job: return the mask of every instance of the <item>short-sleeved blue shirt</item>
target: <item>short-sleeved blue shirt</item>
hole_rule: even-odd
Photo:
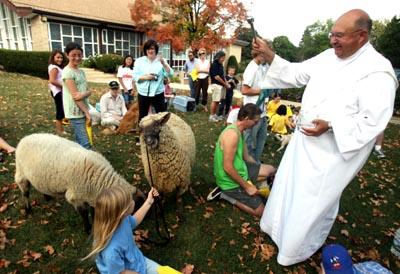
[[[125,270],[131,270],[142,274],[146,274],[146,268],[145,257],[135,243],[133,235],[133,230],[137,224],[136,220],[133,216],[129,215],[122,220],[121,223],[114,233],[108,245],[96,256],[96,265],[101,274],[112,274],[119,273]]]

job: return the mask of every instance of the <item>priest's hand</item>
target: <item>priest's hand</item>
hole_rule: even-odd
[[[327,121],[320,119],[316,119],[311,122],[316,126],[312,128],[308,127],[302,127],[301,129],[302,133],[308,136],[315,136],[315,137],[319,136],[324,133],[329,129],[329,125]]]
[[[257,37],[257,38],[253,40],[252,46],[253,48],[252,53],[258,54],[262,56],[268,64],[271,64],[275,56],[275,53],[265,40],[259,37]]]

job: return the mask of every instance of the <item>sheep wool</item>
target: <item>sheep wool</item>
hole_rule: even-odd
[[[116,172],[108,161],[100,153],[85,149],[76,143],[66,139],[50,134],[33,134],[23,138],[19,143],[16,150],[16,169],[15,180],[21,191],[25,196],[29,189],[29,184],[42,193],[51,196],[55,196],[59,194],[64,194],[67,201],[77,209],[84,206],[86,203],[94,207],[97,196],[103,189],[118,185],[133,194],[137,193],[137,188],[131,185],[120,175]]]
[[[195,138],[192,130],[190,126],[178,116],[172,113],[164,112],[156,114],[148,115],[142,119],[139,126],[141,131],[140,139],[141,149],[141,155],[146,177],[149,183],[152,181],[154,187],[158,189],[161,193],[170,193],[178,189],[177,195],[179,196],[188,190],[190,183],[191,169],[194,164],[196,151]],[[150,165],[152,179],[150,176],[149,163]],[[153,146],[155,138],[157,144]]]

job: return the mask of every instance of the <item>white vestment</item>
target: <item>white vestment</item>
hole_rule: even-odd
[[[290,63],[278,56],[274,58],[263,84],[264,88],[288,88],[306,86],[302,101],[302,124],[306,119],[309,123],[314,119],[319,118],[331,122],[333,132],[328,131],[318,137],[306,136],[297,129],[287,148],[279,166],[271,193],[268,199],[260,224],[262,231],[268,233],[279,248],[278,263],[282,265],[290,265],[306,260],[322,246],[328,235],[337,215],[342,191],[355,176],[367,160],[375,142],[376,136],[384,130],[392,115],[395,93],[398,83],[390,62],[374,50],[368,42],[353,55],[345,59],[339,59],[330,48],[317,56],[302,63]]]

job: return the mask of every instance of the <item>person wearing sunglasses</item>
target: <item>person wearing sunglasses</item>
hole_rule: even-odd
[[[391,63],[373,48],[369,40],[372,25],[372,21],[366,11],[355,9],[341,15],[334,24],[329,35],[331,48],[310,59],[300,63],[291,63],[278,56],[262,39],[258,38],[253,42],[253,50],[263,55],[270,67],[265,76],[263,86],[269,88],[297,88],[306,86],[302,100],[302,113],[308,113],[300,116],[301,124],[295,131],[278,168],[273,187],[260,222],[261,229],[270,235],[272,239],[278,246],[279,252],[277,260],[280,265],[290,265],[306,260],[316,252],[324,243],[338,214],[340,198],[342,193],[366,162],[374,146],[377,137],[385,128],[392,116],[395,94],[398,83]]]
[[[195,67],[198,73],[198,78],[195,85],[196,95],[195,97],[196,105],[199,105],[200,101],[200,92],[202,97],[201,102],[202,108],[203,106],[204,111],[208,111],[207,106],[208,92],[207,94],[209,82],[210,61],[206,58],[206,52],[205,48],[200,48],[198,52],[199,58],[196,63]]]

